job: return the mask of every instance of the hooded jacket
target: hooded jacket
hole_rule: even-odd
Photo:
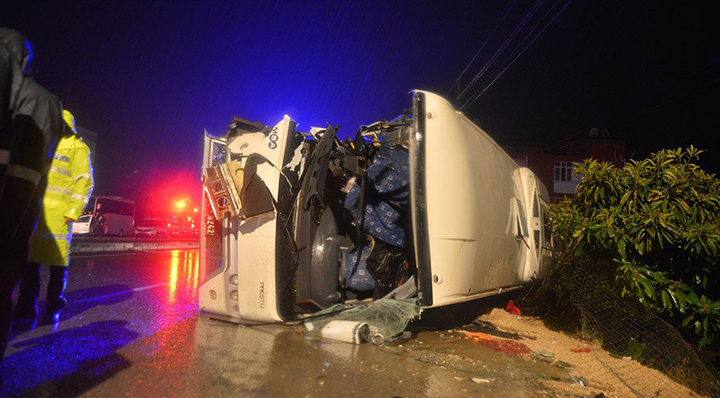
[[[42,196],[50,163],[63,129],[62,106],[58,98],[38,84],[29,76],[32,54],[30,45],[22,35],[15,31],[7,29],[0,29],[0,162],[6,165],[0,169],[0,216],[0,244],[18,239],[26,241],[30,238],[40,214]]]
[[[29,43],[21,34],[13,30],[0,28],[0,168],[0,199],[2,195],[2,182],[7,171],[12,143],[12,133],[10,127],[10,122],[17,107],[17,98],[25,78],[29,73],[32,55]]]

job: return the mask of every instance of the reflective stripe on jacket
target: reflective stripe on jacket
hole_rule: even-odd
[[[43,202],[43,214],[33,238],[30,261],[50,265],[67,266],[69,262],[69,249],[71,241],[71,226],[65,222],[65,218],[76,220],[81,214],[86,205],[93,188],[92,170],[89,147],[76,135],[68,135],[61,139],[53,159],[48,176],[48,183]]]
[[[34,81],[27,73],[27,67],[31,58],[30,46],[26,39],[16,31],[0,28],[0,241],[29,240],[40,216],[40,202],[46,182],[46,174],[58,141],[62,134],[64,125],[61,104],[58,98]]]

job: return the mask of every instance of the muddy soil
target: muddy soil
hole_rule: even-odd
[[[698,395],[656,370],[646,367],[629,357],[618,358],[605,351],[598,342],[586,342],[563,333],[550,330],[537,318],[513,315],[501,309],[495,309],[488,314],[479,317],[477,323],[494,325],[500,333],[469,332],[458,330],[439,332],[422,331],[415,334],[413,339],[393,347],[384,347],[385,350],[421,361],[440,365],[476,375],[477,381],[502,391],[512,390],[512,384],[519,383],[533,385],[536,391],[532,394],[554,396],[597,396],[601,394],[611,397],[689,397]]]

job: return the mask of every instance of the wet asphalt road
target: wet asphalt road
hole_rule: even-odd
[[[448,343],[435,332],[423,332],[401,346],[381,348],[369,344],[357,345],[306,340],[299,328],[290,326],[243,327],[214,320],[207,315],[198,313],[197,296],[199,262],[197,250],[175,250],[162,252],[115,256],[101,255],[72,258],[66,297],[70,303],[62,311],[57,323],[18,324],[2,365],[5,388],[2,396],[103,396],[180,396],[184,397],[275,396],[447,397],[453,396],[531,396],[549,393],[537,384],[540,379],[562,379],[565,375],[551,367],[535,365],[458,340]],[[47,270],[43,270],[43,282],[47,281]]]

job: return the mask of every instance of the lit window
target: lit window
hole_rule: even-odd
[[[574,167],[573,162],[557,161],[554,164],[554,182],[579,182],[580,178],[578,174],[574,172]]]

